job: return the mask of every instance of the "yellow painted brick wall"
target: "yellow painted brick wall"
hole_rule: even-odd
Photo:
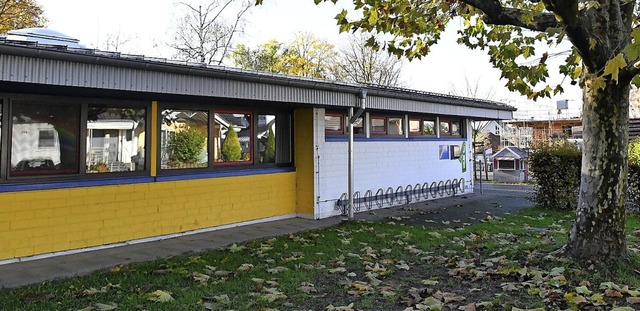
[[[294,213],[296,212],[296,172],[178,181],[51,190],[0,193],[0,260],[108,244],[131,240],[175,233]]]
[[[304,108],[294,110],[294,122],[295,134],[294,139],[295,153],[295,165],[297,173],[297,213],[304,214],[314,215],[314,198],[315,194],[314,187],[314,178],[315,174],[314,165],[314,120],[313,116],[314,110],[311,108]]]

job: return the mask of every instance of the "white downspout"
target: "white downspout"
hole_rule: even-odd
[[[365,109],[366,96],[367,92],[366,90],[362,90],[359,97],[360,99],[360,106],[355,114],[353,107],[349,108],[349,116],[348,129],[349,133],[348,144],[348,194],[349,201],[348,206],[348,218],[350,221],[354,220],[354,151],[353,153],[354,142],[353,125],[357,120],[361,116]]]

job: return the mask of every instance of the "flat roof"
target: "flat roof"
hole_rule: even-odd
[[[440,114],[485,119],[511,119],[516,108],[499,102],[406,89],[344,82],[294,76],[197,63],[81,48],[10,40],[0,37],[0,82],[38,84],[63,87],[86,88],[164,95],[230,98],[259,101],[289,103],[329,108],[358,107],[361,92],[366,91],[366,109],[377,110]]]

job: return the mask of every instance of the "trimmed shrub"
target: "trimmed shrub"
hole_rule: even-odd
[[[265,159],[264,162],[267,163],[271,163],[275,162],[275,135],[272,128],[270,126],[268,133],[266,145],[265,155]]]
[[[200,154],[203,148],[207,138],[207,133],[204,131],[196,127],[191,127],[187,126],[177,131],[171,137],[168,142],[170,154],[169,159],[174,162],[190,164],[197,163]]]
[[[225,161],[239,161],[242,156],[242,151],[238,136],[234,128],[233,124],[231,124],[228,129],[225,139],[222,146],[222,151],[221,151]]]
[[[574,144],[567,142],[534,148],[529,155],[530,172],[537,179],[537,186],[534,195],[534,201],[539,207],[554,209],[572,209],[577,207],[577,196],[580,184],[581,158],[581,153]]]

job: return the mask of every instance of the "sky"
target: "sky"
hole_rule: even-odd
[[[113,0],[107,1],[85,0],[35,0],[42,6],[50,28],[80,40],[86,47],[103,49],[107,38],[116,36],[129,41],[118,48],[122,53],[137,54],[153,57],[172,58],[173,53],[167,45],[174,31],[173,27],[177,22],[180,5],[174,0]],[[451,22],[442,38],[429,55],[418,61],[404,62],[402,78],[408,88],[422,91],[449,94],[453,88],[462,89],[466,86],[465,79],[479,85],[481,94],[494,93],[492,100],[504,102],[519,108],[518,116],[542,118],[553,118],[578,115],[582,102],[579,88],[565,84],[565,93],[552,98],[532,102],[520,95],[509,91],[504,87],[505,81],[500,79],[500,71],[491,67],[488,56],[482,51],[472,51],[456,43],[455,32],[461,25]],[[292,39],[295,32],[308,32],[339,47],[346,44],[347,34],[339,34],[334,16],[349,5],[351,1],[338,1],[338,6],[331,3],[314,4],[312,0],[264,0],[264,5],[251,8],[248,14],[244,35],[237,41],[249,46],[255,46],[271,39],[286,42]],[[569,100],[569,109],[557,115],[556,100]],[[195,0],[184,0],[194,4]]]

